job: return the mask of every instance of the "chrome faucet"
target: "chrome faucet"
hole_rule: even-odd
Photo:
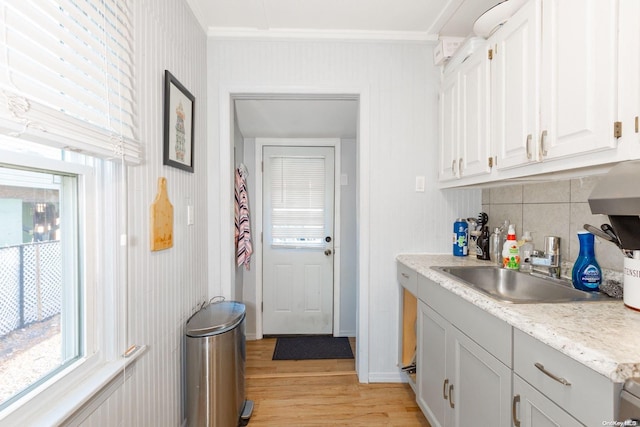
[[[545,236],[545,248],[544,252],[536,251],[535,250],[531,258],[531,263],[533,267],[546,267],[548,270],[548,276],[559,279],[561,276],[561,265],[560,242],[560,237],[554,236]]]

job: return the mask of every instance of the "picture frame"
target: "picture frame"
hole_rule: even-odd
[[[195,98],[169,71],[165,69],[164,82],[164,109],[163,114],[164,128],[163,164],[194,173],[194,122]]]

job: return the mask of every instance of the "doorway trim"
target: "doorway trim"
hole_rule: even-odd
[[[358,228],[357,235],[357,270],[356,369],[360,383],[369,383],[369,310],[370,218],[369,210],[370,202],[370,188],[369,184],[370,166],[370,102],[369,87],[360,83],[341,87],[331,87],[315,86],[310,87],[290,86],[247,86],[221,85],[218,92],[219,138],[219,159],[215,158],[216,148],[209,150],[210,165],[219,164],[219,187],[209,192],[212,202],[217,198],[219,203],[220,219],[218,240],[220,245],[215,252],[220,254],[219,272],[209,271],[210,282],[219,277],[222,293],[227,296],[231,296],[235,276],[234,249],[233,169],[233,126],[234,114],[233,101],[240,98],[267,99],[279,98],[284,99],[357,99],[359,103],[357,146],[357,170],[358,198],[356,202]],[[209,235],[213,237],[210,241],[215,242],[216,230],[210,230]],[[261,326],[259,332],[256,324],[256,338],[262,338]],[[216,141],[216,135],[212,132],[212,139]],[[215,93],[212,93],[210,99],[215,99]]]

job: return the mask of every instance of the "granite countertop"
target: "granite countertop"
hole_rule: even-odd
[[[489,261],[481,261],[473,257],[456,257],[451,255],[427,254],[403,254],[396,257],[398,261],[480,308],[566,355],[587,366],[615,382],[620,383],[631,377],[640,377],[640,313],[625,307],[622,300],[598,302],[586,302],[531,304],[514,304],[498,301],[438,272],[430,267],[437,266],[459,266],[488,265]]]

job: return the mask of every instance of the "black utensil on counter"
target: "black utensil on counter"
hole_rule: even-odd
[[[633,251],[625,250],[622,246],[621,242],[615,231],[611,225],[606,223],[601,225],[601,229],[615,240],[614,242],[622,251],[625,256],[629,258],[633,258]]]
[[[601,229],[611,237],[612,237],[620,248],[622,248],[620,241],[617,235],[610,224],[601,224]]]
[[[605,232],[598,228],[589,224],[584,224],[584,229],[588,231],[596,236],[613,243],[620,249],[624,256],[632,258],[633,256],[631,251],[627,251],[622,248],[622,246],[613,229],[609,230],[615,235],[615,238],[607,232]]]
[[[613,243],[617,245],[620,243],[618,241],[613,239],[612,236],[598,228],[592,225],[588,224],[584,224],[583,228],[596,236]]]
[[[484,212],[480,212],[477,220],[479,227],[480,230],[482,230],[484,226],[488,224],[488,215]]]

